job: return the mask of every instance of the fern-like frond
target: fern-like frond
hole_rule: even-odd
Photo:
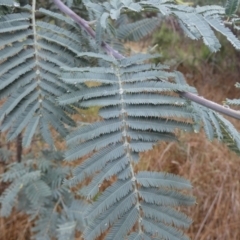
[[[115,240],[122,238],[122,237],[127,235],[127,234],[132,228],[139,218],[139,212],[135,205],[127,212],[115,223],[106,237],[106,240],[114,239]]]
[[[181,178],[174,175],[166,174],[162,173],[140,172],[136,175],[137,181],[137,182],[141,185],[145,187],[161,187],[170,188],[172,187],[180,189],[184,188],[188,188],[191,187],[188,182],[187,184],[186,181],[187,180]]]
[[[225,12],[227,16],[230,16],[236,12],[239,6],[240,2],[239,0],[227,0],[225,8]]]
[[[194,40],[202,38],[204,42],[209,48],[212,51],[217,51],[221,46],[211,27],[225,36],[226,36],[236,49],[240,49],[240,42],[238,38],[225,26],[224,18],[225,14],[231,16],[237,9],[239,4],[239,0],[231,0],[227,1],[226,8],[215,5],[199,7],[194,8],[194,7],[180,5],[170,4],[166,3],[166,1],[156,1],[139,1],[143,6],[157,8],[164,15],[174,15],[178,20],[183,30],[187,36]]]
[[[91,199],[99,192],[99,187],[105,180],[109,180],[112,176],[116,175],[126,168],[129,162],[129,160],[127,157],[123,156],[123,157],[116,159],[116,160],[109,163],[105,166],[103,171],[95,176],[89,185],[85,188],[81,189],[80,193],[84,196]]]
[[[163,239],[182,240],[188,240],[190,239],[186,236],[182,234],[184,233],[180,231],[173,228],[169,226],[163,225],[165,224],[158,223],[149,219],[144,219],[142,222],[144,228],[147,233],[156,235],[159,239]]]
[[[47,143],[53,146],[53,141],[48,129],[51,124],[62,136],[66,136],[68,132],[65,128],[64,124],[74,126],[74,122],[69,118],[63,109],[57,105],[55,99],[68,91],[77,88],[74,86],[68,87],[65,83],[62,84],[58,78],[60,71],[60,67],[65,66],[73,67],[81,63],[75,57],[81,50],[81,34],[74,23],[69,19],[59,14],[42,9],[39,10],[40,13],[54,17],[60,22],[66,24],[70,27],[71,31],[56,25],[41,21],[36,21],[36,7],[34,4],[30,7],[19,8],[19,13],[11,13],[0,17],[0,32],[2,33],[0,39],[1,56],[0,73],[0,98],[4,98],[5,102],[0,109],[0,119],[3,120],[1,128],[2,132],[8,130],[8,140],[13,140],[17,135],[25,130],[23,142],[24,146],[28,146],[30,144],[35,132],[39,129]],[[5,1],[0,4],[6,4]]]
[[[17,177],[15,181],[4,191],[0,199],[1,207],[0,214],[3,216],[9,216],[15,203],[16,198],[19,193],[23,187],[27,186],[28,184],[38,180],[39,178],[40,180],[40,171],[35,171],[31,172],[28,172],[24,173],[21,177]]]
[[[132,193],[130,193],[119,201],[118,202],[118,203],[109,208],[108,209],[108,210],[97,219],[94,221],[89,223],[89,225],[86,230],[85,233],[86,238],[93,239],[100,235],[103,231],[107,230],[120,216],[121,218],[121,214],[127,212],[136,202],[136,196]],[[94,231],[92,231],[92,228],[94,228]]]
[[[27,173],[27,169],[26,168],[25,169],[23,165],[18,163],[15,163],[10,165],[7,172],[2,174],[1,175],[1,182],[10,182],[14,181],[14,180],[19,178],[25,174]]]
[[[69,169],[60,165],[63,160],[63,156],[61,152],[53,152],[48,150],[44,150],[39,154],[39,158],[23,157],[22,162],[18,163],[9,164],[6,172],[1,175],[1,182],[10,182],[9,186],[3,193],[0,199],[1,207],[1,211],[0,212],[2,216],[8,216],[14,206],[29,215],[29,221],[34,222],[34,227],[32,227],[32,235],[34,239],[48,239],[48,240],[57,236],[60,239],[67,239],[67,237],[73,237],[76,231],[83,231],[85,224],[83,217],[87,206],[87,204],[80,200],[75,200],[66,185],[63,185],[63,180],[69,173]]]
[[[187,13],[179,11],[175,11],[174,13],[185,25],[185,27],[188,27],[189,24],[192,28],[194,28],[199,32],[200,36],[202,36],[204,43],[208,46],[211,51],[215,51],[219,50],[221,45],[220,44],[214,33],[210,27],[208,23],[206,23],[206,22],[201,15],[197,15],[196,13]],[[197,38],[199,37],[195,35],[196,39]],[[191,31],[191,27],[189,30]],[[192,34],[194,33],[192,30]]]
[[[51,195],[51,191],[49,187],[44,181],[40,180],[39,181],[33,182],[26,187],[25,189],[25,193],[27,197],[33,205],[34,204],[35,204],[47,197]]]
[[[156,18],[148,18],[136,22],[123,25],[120,26],[117,30],[117,38],[119,38],[121,40],[137,41],[144,37],[153,32],[156,27],[159,26],[160,22],[160,20]]]
[[[92,124],[81,127],[66,138],[70,149],[66,151],[66,162],[90,155],[85,161],[74,169],[72,179],[66,180],[65,184],[73,186],[92,176],[91,182],[77,193],[88,199],[94,199],[97,195],[97,200],[93,202],[86,214],[89,225],[84,233],[86,239],[95,239],[106,230],[110,228],[106,239],[124,239],[133,226],[137,225],[139,232],[143,232],[151,239],[151,234],[146,227],[143,220],[156,222],[158,228],[170,233],[174,236],[179,236],[178,231],[171,233],[174,229],[167,224],[172,224],[177,228],[187,226],[189,219],[184,215],[174,210],[175,205],[192,205],[195,199],[183,194],[178,190],[187,189],[191,187],[188,181],[171,174],[142,172],[134,173],[133,168],[138,159],[138,153],[148,150],[159,141],[173,141],[177,139],[174,133],[177,128],[187,131],[192,131],[191,119],[193,118],[192,112],[188,109],[186,101],[174,95],[174,91],[187,89],[195,91],[182,81],[179,73],[166,71],[164,65],[138,64],[134,63],[148,60],[154,57],[150,55],[137,55],[121,60],[116,65],[116,61],[108,68],[96,68],[92,69],[84,68],[63,68],[62,80],[67,83],[74,84],[86,84],[79,91],[60,97],[58,102],[65,104],[76,101],[83,107],[101,106],[99,113],[103,120]],[[102,194],[98,196],[101,184],[115,176],[119,179],[105,190]],[[157,208],[161,205],[166,205],[166,211],[163,210],[161,219],[161,210],[154,216],[151,209]],[[145,216],[141,215],[142,204],[153,208],[145,209]],[[98,87],[88,87],[88,81],[99,83]],[[167,225],[163,219],[166,213]],[[89,53],[89,57],[94,55]]]
[[[192,105],[196,114],[194,118],[195,118],[195,132],[198,132],[202,122],[206,134],[209,139],[209,140],[213,140],[214,136],[215,137],[220,141],[224,143],[232,150],[238,154],[240,153],[240,142],[239,133],[232,124],[231,122],[230,122],[222,116],[214,111],[210,109],[196,104],[197,103],[192,103]],[[227,103],[230,104],[232,100],[227,100]],[[232,103],[235,103],[234,99]]]
[[[204,19],[208,22],[211,27],[218,31],[227,38],[230,43],[237,49],[240,49],[240,42],[238,38],[234,35],[230,29],[224,26],[221,22],[221,20],[215,17],[213,18],[208,17]]]
[[[114,161],[114,160],[123,156],[125,152],[124,151],[124,147],[120,144],[114,144],[116,145],[111,145],[101,150],[100,151],[89,158],[80,165],[78,166],[73,170],[74,176],[74,177],[66,182],[71,185],[75,185],[80,182],[81,182],[86,178],[90,176],[91,176],[98,171],[102,170],[108,162]]]
[[[152,204],[146,203],[142,203],[142,210],[145,217],[152,220],[160,222],[164,222],[168,224],[173,224],[174,226],[188,228],[192,222],[191,219],[184,214],[173,209],[173,208],[162,206],[157,206]]]

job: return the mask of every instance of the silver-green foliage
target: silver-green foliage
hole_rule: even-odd
[[[34,227],[31,229],[32,235],[35,239],[48,240],[57,236],[59,240],[72,240],[76,231],[83,231],[84,227],[83,214],[81,211],[86,208],[86,203],[80,200],[75,199],[74,195],[66,185],[63,185],[63,181],[69,173],[70,169],[62,166],[63,160],[63,154],[59,152],[52,152],[44,149],[38,158],[32,157],[24,158],[22,163],[12,163],[8,165],[8,170],[4,173],[0,175],[0,183],[10,183],[9,187],[3,192],[0,198],[1,208],[0,216],[9,216],[13,207],[29,215],[29,221],[35,221]]]
[[[202,126],[207,136],[211,142],[215,137],[219,141],[225,143],[229,149],[235,152],[239,155],[240,153],[240,137],[239,133],[235,128],[231,122],[215,111],[209,108],[199,105],[193,101],[190,108],[192,109],[193,113],[194,124],[193,128],[195,133],[198,133]],[[224,104],[225,108],[229,108],[229,105],[240,105],[240,99],[229,100],[228,98]],[[183,84],[185,81],[180,74],[179,78]],[[240,87],[240,83],[236,83],[236,87]]]
[[[238,0],[227,0],[226,6],[225,7],[225,11],[226,15],[230,16],[236,12],[239,6],[240,1]]]
[[[101,38],[103,30],[101,28],[110,32],[110,27],[109,20],[118,20],[126,12],[133,11],[131,12],[153,11],[158,13],[158,18],[162,19],[163,17],[174,16],[178,21],[185,34],[193,40],[202,39],[209,49],[214,52],[219,50],[221,46],[219,41],[215,35],[214,30],[226,36],[236,49],[240,49],[240,41],[224,24],[224,19],[225,13],[228,15],[232,15],[238,7],[239,1],[233,0],[229,0],[226,6],[226,8],[214,5],[209,6],[195,7],[177,5],[171,0],[150,0],[146,1],[142,0],[136,2],[132,0],[113,0],[111,1],[107,1],[103,3],[96,3],[93,1],[84,1],[87,7],[97,21],[98,22],[96,31],[97,41],[101,42],[102,38]],[[113,36],[123,39],[123,34],[126,39],[139,40],[139,37],[143,31],[149,33],[158,26],[157,21],[151,24],[150,29],[147,22],[151,21],[142,20],[135,23],[126,22],[124,26],[120,27]],[[234,24],[231,20],[228,24]],[[132,27],[132,32],[128,29]]]
[[[85,239],[95,239],[107,230],[106,239],[140,239],[188,239],[181,229],[188,227],[191,221],[186,215],[175,209],[179,206],[194,205],[195,199],[185,193],[191,188],[190,182],[174,174],[142,171],[136,171],[136,165],[139,160],[139,153],[147,151],[160,141],[176,141],[175,130],[198,131],[202,123],[209,139],[217,138],[229,143],[230,147],[235,150],[240,148],[239,134],[227,120],[215,112],[180,98],[178,92],[195,92],[195,89],[187,85],[179,72],[169,71],[167,67],[159,64],[148,63],[159,55],[141,54],[125,58],[117,59],[102,52],[101,47],[105,47],[111,54],[110,46],[103,41],[121,44],[125,40],[138,40],[153,31],[165,17],[175,16],[186,35],[193,39],[203,39],[204,43],[214,52],[221,47],[213,29],[223,34],[239,50],[240,42],[224,24],[225,10],[230,18],[236,10],[236,1],[229,0],[225,8],[217,6],[192,7],[177,5],[173,1],[159,0],[139,1],[125,0],[95,1],[82,1],[88,11],[92,26],[96,32],[96,39],[90,39],[86,43],[86,36],[71,19],[57,13],[42,9],[35,9],[36,1],[32,0],[32,6],[14,7],[14,1],[0,0],[0,5],[6,7],[8,11],[0,18],[0,98],[5,101],[0,110],[1,131],[8,131],[8,139],[11,140],[24,130],[23,144],[29,146],[33,136],[39,131],[50,146],[54,145],[49,129],[49,124],[63,136],[67,135],[66,125],[74,126],[75,122],[69,118],[68,114],[76,113],[76,108],[86,108],[98,106],[101,121],[81,127],[67,136],[68,149],[65,154],[65,161],[69,163],[83,157],[82,161],[72,171],[67,167],[63,167],[63,157],[45,151],[38,159],[24,159],[22,163],[10,164],[8,170],[1,177],[1,181],[11,183],[1,196],[1,215],[8,216],[14,206],[30,215],[30,219],[36,222],[32,230],[36,239],[47,239],[72,240],[76,231],[82,232]],[[153,10],[156,18],[144,19],[134,22],[128,17],[128,13],[139,13]],[[90,179],[90,183],[80,189],[76,195],[73,190],[81,183]],[[79,196],[91,202],[90,207],[79,200]],[[102,187],[107,181],[109,186],[103,191]],[[46,16],[38,20],[36,13]],[[1,154],[7,158],[7,153],[2,150]],[[66,1],[69,6],[76,1]],[[234,24],[231,19],[226,23]]]
[[[67,28],[62,28],[53,23],[42,21],[36,21],[35,16],[35,5],[30,6],[26,6],[20,10],[13,8],[12,13],[4,15],[0,19],[0,59],[1,63],[0,68],[0,99],[6,99],[0,110],[0,120],[3,121],[1,127],[1,131],[8,131],[8,140],[12,140],[26,128],[23,139],[24,146],[29,146],[32,138],[38,128],[45,141],[52,146],[54,145],[49,129],[50,124],[55,130],[63,136],[66,136],[68,132],[64,125],[74,126],[75,124],[65,112],[72,113],[76,112],[72,107],[67,106],[63,109],[57,105],[55,99],[68,91],[77,88],[74,86],[68,86],[57,79],[60,72],[59,66],[69,66],[73,67],[80,64],[80,61],[75,57],[77,52],[81,51],[80,32],[72,21],[61,15],[41,9],[36,12],[52,17],[54,21],[60,21],[60,23],[64,23]],[[7,3],[0,1],[1,6]]]
[[[190,224],[190,220],[184,215],[173,209],[178,205],[190,205],[194,203],[193,197],[182,194],[179,190],[192,188],[190,183],[182,178],[170,174],[153,172],[135,172],[134,168],[139,158],[138,154],[150,149],[159,141],[175,141],[174,132],[176,128],[188,131],[192,129],[192,125],[185,121],[192,119],[192,113],[188,110],[186,101],[170,93],[184,90],[194,92],[194,88],[179,83],[179,73],[166,71],[166,67],[159,65],[144,64],[140,62],[159,56],[143,55],[139,54],[119,61],[109,58],[109,67],[85,68],[63,69],[62,78],[63,82],[80,84],[92,81],[101,84],[97,87],[87,87],[87,85],[77,92],[63,96],[59,100],[61,105],[77,102],[83,107],[102,106],[99,113],[103,120],[99,122],[83,127],[68,136],[67,141],[70,147],[66,154],[65,161],[72,161],[90,154],[92,155],[73,170],[74,177],[67,182],[70,186],[74,186],[89,177],[94,176],[89,185],[81,189],[79,194],[89,199],[93,199],[99,192],[100,187],[105,180],[109,180],[113,176],[117,176],[117,181],[111,184],[97,199],[87,211],[86,217],[89,224],[84,233],[85,239],[94,239],[110,227],[112,228],[105,239],[123,239],[137,223],[136,233],[141,240],[146,234],[151,240],[154,235],[158,239],[187,239],[182,232],[173,228],[186,227]]]

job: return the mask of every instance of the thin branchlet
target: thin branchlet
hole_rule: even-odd
[[[179,91],[178,93],[180,96],[190,100],[201,105],[231,117],[240,120],[240,114],[239,112],[229,108],[225,108],[225,107],[219,104],[213,102],[202,97],[192,93]],[[52,0],[55,4],[60,10],[71,18],[83,29],[93,38],[95,38],[96,34],[94,30],[91,28],[90,23],[79,16],[62,2],[60,1],[62,0]],[[116,58],[116,59],[120,59],[124,58],[124,56],[111,47],[111,46],[104,42],[102,42],[101,46],[107,53],[108,54]]]

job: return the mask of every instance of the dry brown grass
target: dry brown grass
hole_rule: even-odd
[[[18,213],[20,212],[13,211],[13,213],[7,218],[0,218],[0,234],[1,240],[27,240],[31,238],[30,228],[32,224],[33,223],[29,222],[27,216],[24,214]]]
[[[153,150],[143,154],[141,162],[141,169],[146,169],[154,171],[165,171],[177,174],[190,180],[193,186],[192,194],[196,197],[196,205],[187,209],[187,214],[193,219],[193,223],[188,232],[191,239],[198,240],[215,239],[220,240],[231,239],[235,240],[239,239],[240,233],[240,227],[239,229],[240,219],[239,215],[240,209],[240,192],[239,185],[240,159],[233,153],[228,151],[227,147],[215,141],[209,142],[203,133],[195,135],[187,134],[180,136],[181,144],[173,143],[163,143],[153,148]]]
[[[240,157],[234,153],[229,151],[226,146],[216,141],[211,142],[207,140],[203,132],[196,134],[192,134],[180,133],[180,143],[161,143],[152,150],[142,155],[138,169],[157,171],[165,171],[177,174],[190,180],[193,186],[192,193],[196,198],[197,204],[191,208],[184,209],[187,213],[193,219],[193,223],[188,231],[190,238],[194,240],[224,240],[228,239],[235,240],[240,240],[240,185],[239,181],[240,177]],[[239,98],[239,92],[234,88],[234,83],[239,80],[240,72],[229,73],[221,69],[214,71],[203,64],[200,68],[191,73],[182,66],[181,70],[189,75],[189,83],[195,86],[198,90],[200,94],[207,98],[215,101],[219,103],[226,98]],[[26,240],[30,239],[30,235],[29,231],[31,223],[28,223],[26,216],[14,211],[8,219],[0,218],[0,240]],[[83,118],[90,118],[92,122],[96,117],[93,112],[85,112]],[[236,127],[240,129],[240,121],[233,121]],[[58,147],[64,148],[64,144],[62,143]],[[36,146],[43,147],[41,144]]]

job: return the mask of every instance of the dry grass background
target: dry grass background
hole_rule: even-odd
[[[240,240],[240,157],[228,150],[226,146],[216,141],[211,142],[207,140],[203,132],[196,134],[179,133],[180,143],[161,143],[152,150],[142,154],[141,160],[138,169],[142,169],[156,171],[165,171],[177,174],[190,180],[193,186],[192,193],[196,198],[197,204],[184,210],[193,219],[193,223],[188,231],[189,237],[193,240]],[[203,62],[203,63],[193,70],[180,66],[179,70],[183,71],[187,76],[189,84],[195,86],[198,90],[200,95],[219,103],[226,98],[239,98],[239,90],[235,89],[234,82],[239,81],[240,73],[240,65],[234,72],[229,72],[222,68],[214,68]],[[26,215],[14,211],[9,218],[0,218],[0,240],[26,240],[30,239],[30,227],[32,223],[28,223]],[[232,120],[236,127],[240,130],[240,121]],[[90,118],[94,112],[86,112],[86,119]],[[131,49],[140,47],[132,44]],[[59,147],[64,148],[64,144],[60,142]],[[43,147],[40,143],[36,143],[38,147]],[[81,239],[79,236],[75,239]],[[1,170],[4,170],[2,166]]]

